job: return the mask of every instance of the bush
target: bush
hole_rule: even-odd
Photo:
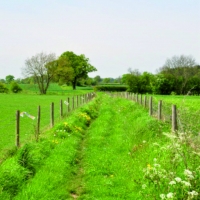
[[[121,86],[123,85],[119,86],[113,86],[115,85],[111,86],[107,86],[103,85],[105,86],[97,86],[93,89],[96,91],[108,91],[119,92],[126,91],[127,90],[127,86]]]
[[[11,90],[13,93],[17,93],[21,91],[22,91],[22,89],[16,82],[12,82],[11,85]]]
[[[8,89],[4,83],[0,82],[0,93],[7,93],[8,91]]]

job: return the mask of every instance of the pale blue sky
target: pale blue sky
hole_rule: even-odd
[[[59,56],[66,51],[72,51],[77,54],[83,54],[90,59],[90,63],[99,70],[94,73],[88,75],[92,77],[99,75],[104,78],[111,77],[116,78],[126,73],[128,68],[137,69],[154,73],[160,67],[164,64],[166,59],[176,55],[192,55],[200,64],[200,0],[99,0],[15,0],[0,0],[0,78],[5,78],[6,75],[12,74],[17,78],[22,77],[21,70],[26,59],[40,52],[50,53],[54,53]]]

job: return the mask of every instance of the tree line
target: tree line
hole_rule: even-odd
[[[140,73],[139,70],[135,70],[129,69],[127,74],[122,75],[122,82],[128,84],[128,90],[135,93],[142,93],[159,94],[163,95],[176,94],[180,95],[191,94],[200,95],[200,65],[197,64],[195,60],[192,56],[186,56],[182,55],[180,56],[174,56],[170,59],[168,58],[165,63],[162,67],[158,69],[156,74],[154,74],[147,72]]]
[[[102,78],[98,75],[91,79],[88,75],[89,72],[98,71],[95,67],[91,65],[88,58],[86,58],[84,54],[78,55],[71,51],[66,51],[57,58],[54,53],[48,54],[42,52],[25,60],[25,67],[21,69],[25,79],[18,79],[14,80],[14,76],[10,75],[6,76],[5,80],[1,79],[0,82],[0,92],[5,92],[7,89],[3,83],[12,83],[12,92],[18,92],[22,90],[17,83],[32,83],[37,84],[41,94],[46,94],[50,83],[54,82],[54,83],[71,85],[75,91],[76,86],[87,85],[94,86],[100,84],[122,84],[128,86],[128,91],[136,93],[144,94],[144,93],[165,95],[174,94],[182,95],[187,94],[200,94],[200,67],[192,56],[187,56],[183,55],[179,56],[174,56],[166,60],[163,66],[158,69],[156,74],[145,72],[142,73],[137,69],[132,70],[131,68],[128,69],[128,73],[122,75],[117,78]]]

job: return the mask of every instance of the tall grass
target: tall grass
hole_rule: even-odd
[[[139,200],[148,199],[152,200],[159,199],[199,199],[200,183],[200,140],[189,133],[171,133],[169,124],[159,121],[154,118],[149,117],[147,110],[133,101],[99,94],[98,98],[86,106],[79,109],[63,122],[59,123],[50,131],[41,138],[38,143],[32,143],[28,144],[19,150],[15,156],[5,161],[0,167],[0,197],[6,200],[9,199],[42,199],[46,200],[51,199],[117,199],[135,199]],[[8,172],[12,169],[12,173]]]

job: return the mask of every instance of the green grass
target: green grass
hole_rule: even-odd
[[[170,195],[175,199],[199,199],[196,192],[200,192],[200,162],[199,158],[200,146],[200,139],[193,136],[189,133],[185,133],[177,132],[176,135],[171,133],[169,124],[159,121],[154,118],[149,117],[147,110],[133,101],[119,98],[114,98],[107,95],[99,94],[98,98],[83,107],[78,109],[63,122],[58,123],[54,128],[42,136],[38,143],[31,142],[19,149],[15,156],[5,161],[0,167],[0,198],[5,199],[27,200],[42,199],[47,200],[52,199],[92,199],[104,200],[125,199],[135,199],[140,200],[147,199],[151,200],[158,199],[170,199]],[[8,172],[12,169],[12,174]]]
[[[47,91],[47,94],[52,94],[56,95],[58,94],[62,95],[75,94],[73,95],[79,94],[83,94],[88,92],[92,92],[90,91],[93,90],[93,88],[89,86],[77,86],[75,91],[72,88],[72,86],[63,85],[61,86],[55,83],[51,83]],[[38,84],[20,84],[18,85],[22,88],[22,92],[20,93],[26,93],[30,94],[31,93],[35,94],[39,94]]]
[[[199,96],[191,96],[187,95],[183,96],[173,95],[175,96],[163,95],[154,95],[153,98],[154,111],[156,112],[156,111],[158,107],[158,101],[161,100],[163,101],[163,116],[169,120],[171,115],[172,105],[176,105],[178,111],[177,113],[179,130],[183,132],[191,132],[195,135],[199,135],[200,125],[200,98]]]
[[[51,131],[40,137],[39,142],[30,142],[28,143],[18,150],[14,157],[6,159],[0,167],[0,199],[40,199],[66,199],[71,196],[70,191],[67,191],[66,185],[73,172],[73,168],[76,164],[78,146],[83,139],[84,133],[91,122],[97,115],[95,114],[97,108],[92,102],[78,109],[63,122],[61,122],[54,127]],[[10,169],[12,173],[9,172]]]
[[[40,105],[41,109],[41,131],[43,131],[50,126],[50,106],[53,101],[54,103],[54,107],[55,123],[60,120],[60,101],[62,100],[63,102],[70,98],[70,108],[72,111],[72,97],[76,95],[81,95],[82,93],[77,90],[77,93],[70,93],[66,95],[47,95],[25,94],[0,94],[1,103],[0,106],[0,116],[1,114],[0,123],[0,153],[2,149],[13,147],[15,144],[15,138],[16,116],[16,111],[25,112],[29,113],[31,115],[36,117],[35,121],[25,116],[20,118],[20,139],[23,143],[25,139],[29,139],[34,138],[35,129],[36,125],[37,119],[38,106]],[[63,112],[66,116],[67,112],[68,106],[63,103]],[[84,100],[79,98],[79,103]],[[75,107],[77,102],[75,98]]]

